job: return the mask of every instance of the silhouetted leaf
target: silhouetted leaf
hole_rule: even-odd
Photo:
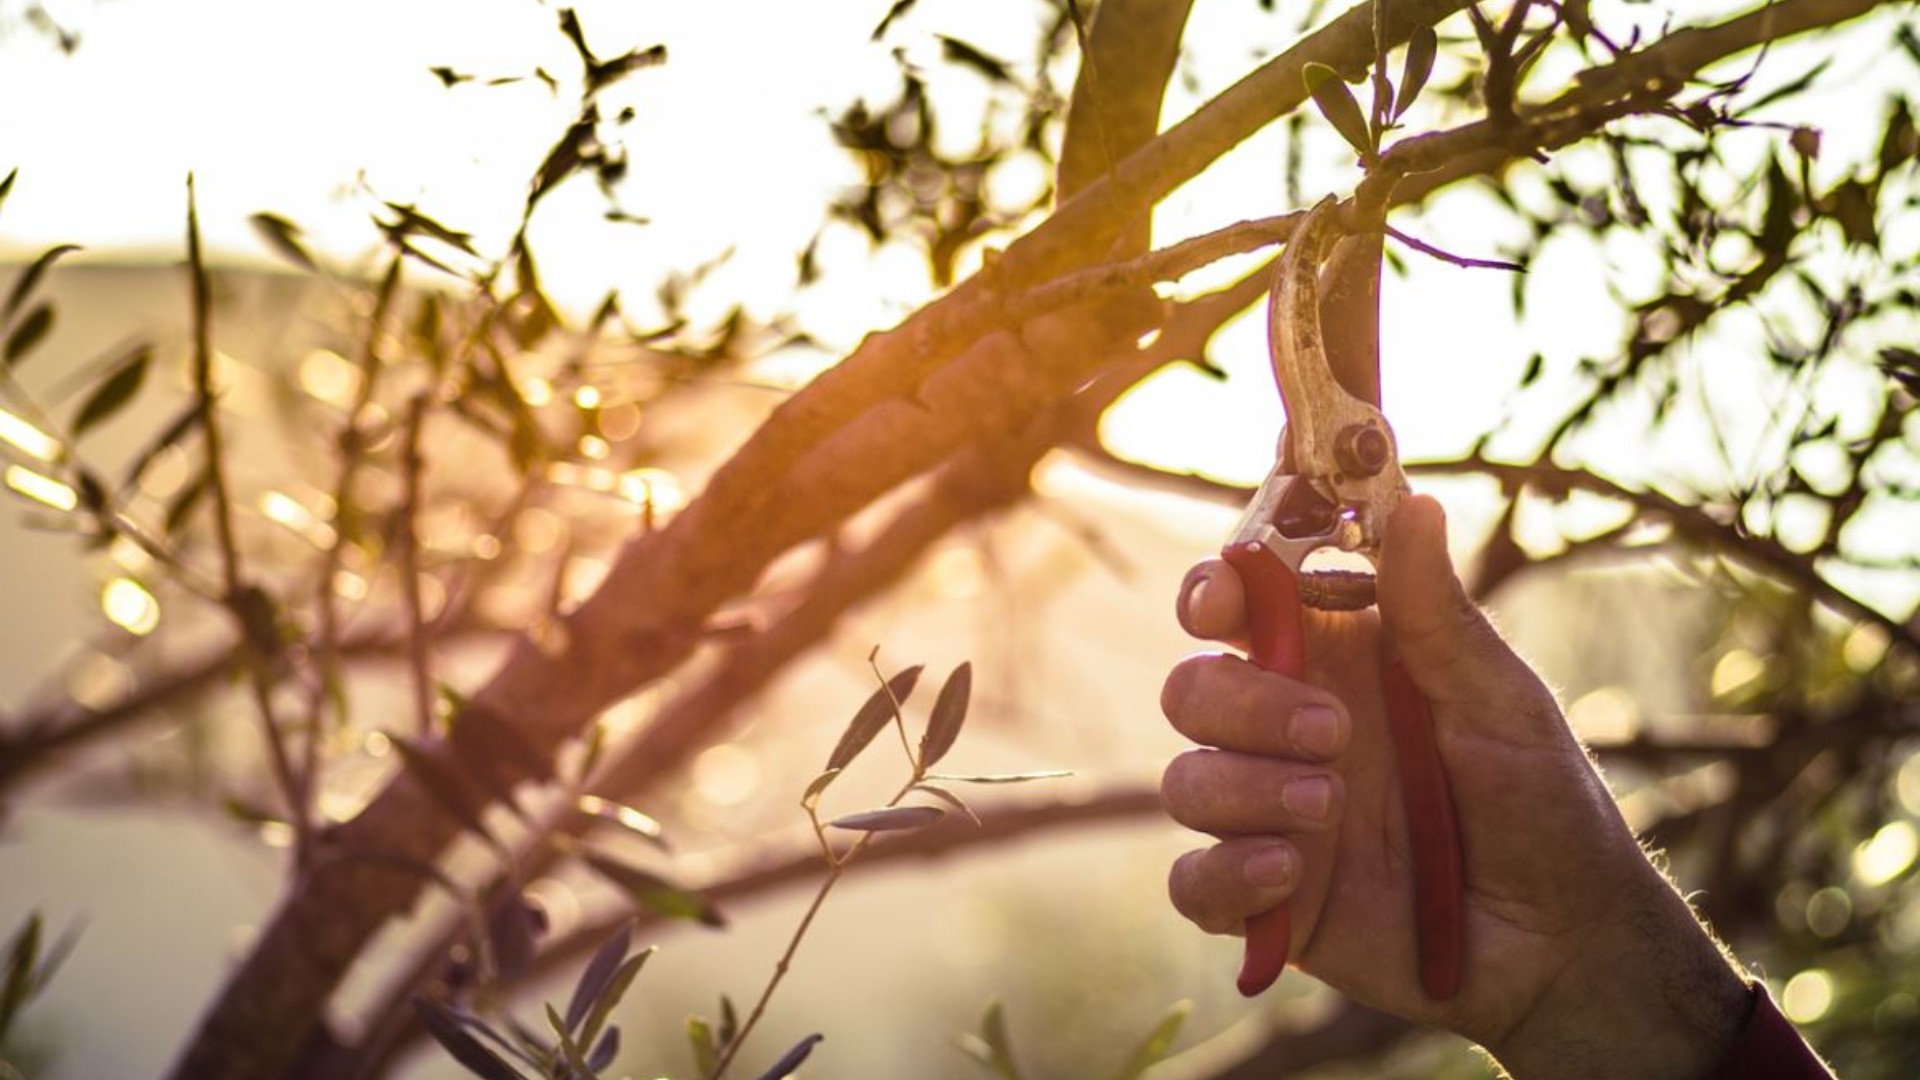
[[[451,229],[411,206],[388,201],[384,205],[397,216],[395,221],[379,223],[389,237],[424,236],[436,240],[469,255],[476,255],[471,234]],[[415,255],[442,269],[452,272],[449,268],[415,251]]]
[[[1397,120],[1416,99],[1426,84],[1437,55],[1437,36],[1432,27],[1423,25],[1415,28],[1409,38],[1399,86],[1395,98],[1392,117]]]
[[[1920,352],[1900,347],[1885,347],[1879,351],[1880,367],[1887,375],[1901,384],[1911,394],[1920,398]]]
[[[506,849],[488,828],[482,819],[485,802],[468,779],[430,750],[403,736],[392,735],[389,740],[400,754],[407,771],[439,807],[457,822],[505,855]]]
[[[0,179],[0,206],[3,206],[15,183],[18,173],[18,168],[14,167],[4,179]]]
[[[460,1064],[485,1080],[528,1080],[523,1074],[468,1033],[457,1016],[440,1003],[417,995],[413,1000],[416,1009],[429,1033]]]
[[[117,369],[82,404],[72,424],[72,434],[76,439],[89,430],[112,417],[129,403],[143,384],[151,359],[151,348],[141,345],[117,365]]]
[[[474,76],[458,72],[448,66],[442,65],[428,67],[429,72],[435,76],[445,88],[451,88],[463,82],[471,81]]]
[[[1884,176],[1920,154],[1920,132],[1916,132],[1916,127],[1908,102],[1902,99],[1896,101],[1885,128],[1878,152],[1879,174]]]
[[[211,468],[204,467],[170,498],[163,520],[163,533],[170,538],[176,537],[206,494],[210,486],[211,478]]]
[[[628,919],[600,945],[581,975],[570,999],[565,1018],[567,1031],[577,1031],[580,1024],[607,988],[630,948],[633,923]]]
[[[1137,1080],[1151,1067],[1166,1057],[1192,1007],[1191,1002],[1182,1001],[1173,1006],[1136,1050],[1115,1076],[1115,1080]]]
[[[1832,64],[1834,58],[1828,57],[1804,71],[1798,77],[1764,94],[1743,106],[1736,115],[1743,117],[1777,101],[1800,94],[1809,88]]]
[[[1795,211],[1799,201],[1799,193],[1776,157],[1770,157],[1765,180],[1767,198],[1762,225],[1755,243],[1763,253],[1784,257],[1795,234]]]
[[[4,305],[0,307],[0,325],[9,322],[38,282],[55,261],[68,254],[82,250],[80,246],[72,244],[61,244],[45,251],[21,273],[10,290]]]
[[[586,80],[590,94],[598,91],[637,71],[659,66],[665,63],[668,57],[667,47],[661,43],[646,48],[633,50],[598,64],[588,71]]]
[[[1539,379],[1544,369],[1544,355],[1536,351],[1529,358],[1519,380],[1519,387],[1524,388],[1529,387]]]
[[[930,774],[926,779],[979,784],[1008,784],[1069,777],[1072,773],[1066,770],[1041,770],[1012,774],[982,774],[966,775]]]
[[[54,311],[48,303],[42,302],[32,308],[14,329],[8,334],[4,347],[4,364],[14,366],[46,336],[55,321]]]
[[[19,1010],[26,1004],[34,989],[34,972],[37,965],[43,924],[38,911],[30,914],[21,928],[17,930],[9,942],[4,987],[0,987],[0,1034],[5,1034]]]
[[[826,771],[844,769],[895,716],[896,703],[905,704],[924,666],[914,665],[896,674],[883,687],[876,689],[854,716],[828,759]]]
[[[1306,87],[1319,110],[1341,136],[1364,158],[1371,158],[1372,148],[1367,122],[1351,91],[1333,68],[1320,63],[1308,63],[1303,72]]]
[[[943,57],[975,71],[994,83],[1011,84],[1014,80],[1006,63],[983,52],[971,44],[943,35],[936,35],[942,44]]]
[[[968,817],[976,825],[980,825],[980,820],[969,805],[957,794],[939,786],[926,783],[916,783],[911,786],[911,790],[921,791],[931,795],[947,803]]]
[[[842,770],[838,768],[833,768],[822,772],[811,781],[803,793],[800,802],[802,806],[810,811],[816,806],[819,799],[829,785],[835,780]]]
[[[870,37],[870,41],[879,41],[896,20],[910,12],[919,0],[896,0],[882,20],[875,28]]]
[[[650,947],[627,958],[616,970],[596,999],[580,1028],[578,1039],[581,1044],[594,1045],[612,1010],[624,996],[634,979],[656,950]]]
[[[990,1002],[982,1019],[980,1036],[964,1036],[960,1044],[962,1050],[1003,1080],[1023,1080],[1014,1061],[1001,1002],[996,999]]]
[[[807,1036],[787,1051],[771,1068],[761,1075],[760,1080],[779,1080],[792,1074],[804,1061],[824,1036],[818,1032]]]
[[[593,1070],[589,1068],[582,1053],[562,1019],[550,1004],[545,1004],[544,1011],[550,1027],[556,1038],[555,1048],[563,1062],[568,1065],[572,1076],[584,1080],[593,1074]]]
[[[903,831],[927,827],[942,820],[946,814],[945,809],[929,806],[898,806],[872,810],[843,816],[828,822],[828,826],[853,831],[870,832]]]
[[[963,662],[951,673],[939,692],[921,742],[919,764],[922,769],[929,768],[946,755],[956,741],[968,712],[971,686],[971,662]]]
[[[128,465],[124,475],[123,484],[132,485],[138,482],[145,472],[162,453],[180,443],[198,424],[201,414],[198,402],[190,402],[178,411],[165,427]]]
[[[725,926],[725,917],[713,903],[700,893],[686,889],[649,872],[614,860],[598,853],[582,852],[582,860],[598,874],[627,893],[637,904],[664,916],[694,920],[713,927]]]
[[[303,230],[296,224],[278,215],[266,212],[259,212],[250,216],[249,221],[263,241],[279,255],[298,266],[309,271],[318,272],[319,266],[305,249],[300,240]]]
[[[591,1070],[598,1071],[603,1070],[610,1066],[617,1055],[621,1044],[620,1030],[617,1025],[610,1025],[588,1054],[585,1062]]]

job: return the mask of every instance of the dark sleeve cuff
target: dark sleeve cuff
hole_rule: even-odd
[[[1755,982],[1749,990],[1753,1001],[1751,1015],[1727,1055],[1701,1080],[1831,1080],[1833,1075],[1774,1004],[1762,984]]]

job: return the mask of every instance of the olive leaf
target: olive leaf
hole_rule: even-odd
[[[702,1016],[690,1015],[686,1022],[686,1034],[692,1050],[696,1073],[701,1076],[711,1075],[717,1063],[719,1047],[713,1028]]]
[[[875,832],[912,830],[929,826],[943,819],[947,811],[931,806],[898,806],[856,813],[837,818],[827,823],[832,827],[853,831]]]
[[[1350,90],[1334,69],[1324,64],[1308,63],[1303,74],[1306,88],[1322,114],[1342,137],[1364,158],[1370,158],[1374,151],[1373,142],[1365,117]]]
[[[911,785],[911,789],[929,794],[947,803],[965,815],[977,826],[981,824],[979,817],[963,799],[955,793],[939,786],[923,782]]]
[[[1409,38],[1397,95],[1393,103],[1392,118],[1397,120],[1415,100],[1427,82],[1437,55],[1437,35],[1431,26],[1415,27]]]
[[[1167,1056],[1193,1006],[1191,1001],[1179,1001],[1168,1011],[1115,1076],[1115,1080],[1138,1080],[1147,1070]]]
[[[690,919],[711,927],[723,927],[726,923],[725,916],[713,902],[699,892],[687,889],[650,872],[623,863],[596,852],[584,851],[581,856],[584,862],[599,875],[625,892],[639,905],[669,918]]]
[[[1014,1061],[1001,1002],[996,998],[990,1002],[982,1019],[980,1035],[964,1034],[959,1041],[959,1048],[1002,1080],[1023,1080]]]
[[[262,240],[279,255],[295,265],[312,272],[318,272],[320,268],[301,242],[303,231],[298,225],[278,215],[266,212],[259,212],[250,216],[248,220]]]
[[[801,800],[801,806],[811,812],[816,806],[819,799],[829,785],[835,780],[842,770],[838,768],[830,768],[817,776],[811,781],[803,793]]]
[[[1069,770],[1038,770],[1021,773],[1001,774],[976,774],[968,775],[946,774],[929,774],[925,779],[932,780],[990,785],[1022,783],[1040,780],[1064,778],[1073,775]]]
[[[633,923],[628,919],[599,946],[577,982],[565,1015],[565,1027],[570,1032],[576,1032],[592,1007],[602,996],[625,957],[630,946]]]
[[[95,389],[80,407],[72,424],[72,435],[77,439],[87,431],[111,418],[129,404],[143,384],[150,365],[152,351],[150,347],[142,345],[116,364],[117,369]]]
[[[39,280],[55,261],[68,254],[82,250],[80,246],[72,244],[60,244],[42,253],[16,280],[0,310],[0,324],[7,323],[20,308]]]
[[[919,763],[921,768],[929,768],[944,756],[952,747],[956,741],[968,711],[971,687],[971,662],[963,662],[950,675],[940,690],[921,741]]]
[[[818,1032],[807,1036],[791,1048],[768,1070],[760,1076],[759,1080],[779,1080],[792,1074],[806,1059],[818,1043],[825,1037]]]
[[[845,768],[895,716],[896,708],[906,701],[923,669],[923,665],[914,665],[896,674],[870,696],[854,716],[830,755],[825,768],[830,771]]]
[[[425,997],[417,996],[413,999],[416,1010],[428,1032],[458,1063],[485,1080],[526,1080],[526,1076],[468,1033],[458,1016],[443,1005]]]
[[[389,741],[401,756],[405,769],[439,807],[457,822],[481,838],[502,855],[506,854],[505,847],[481,819],[486,801],[476,790],[472,782],[427,748],[403,736],[392,735]]]
[[[54,311],[49,304],[42,302],[32,308],[26,316],[7,336],[4,347],[4,363],[10,367],[15,365],[44,339],[55,321]]]

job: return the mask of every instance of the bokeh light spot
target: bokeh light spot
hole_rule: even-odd
[[[1801,1024],[1816,1022],[1825,1016],[1832,1006],[1834,998],[1834,987],[1831,977],[1822,969],[1808,969],[1793,976],[1786,984],[1782,992],[1781,1007],[1788,1019]]]
[[[1876,886],[1884,884],[1906,872],[1920,854],[1920,835],[1908,821],[1896,821],[1883,826],[1873,837],[1855,847],[1852,857],[1853,872],[1865,885]]]
[[[18,465],[9,465],[5,473],[5,483],[9,488],[28,498],[59,511],[72,511],[78,506],[77,493],[67,484]]]
[[[760,770],[758,761],[749,751],[732,744],[719,744],[701,753],[694,762],[692,776],[694,788],[703,799],[718,806],[735,806],[750,798],[759,782]]]
[[[1808,901],[1806,913],[1807,925],[1816,935],[1825,938],[1834,938],[1844,932],[1851,921],[1853,912],[1852,899],[1845,890],[1833,886],[1817,890]]]
[[[160,607],[154,596],[138,582],[126,577],[117,577],[110,581],[103,590],[101,603],[103,611],[109,621],[134,635],[143,636],[157,628],[160,620]]]

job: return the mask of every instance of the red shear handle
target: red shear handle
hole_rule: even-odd
[[[1258,667],[1297,679],[1304,677],[1305,645],[1301,603],[1295,574],[1281,559],[1257,543],[1233,543],[1222,551],[1223,560],[1236,571],[1243,585],[1250,644],[1249,657]],[[1246,950],[1237,985],[1243,996],[1254,997],[1272,985],[1286,967],[1291,944],[1290,907],[1284,903],[1245,921]]]
[[[1420,977],[1426,994],[1438,1001],[1450,1000],[1458,992],[1464,963],[1464,884],[1463,855],[1456,810],[1436,740],[1429,704],[1397,657],[1387,650],[1383,652],[1385,710],[1397,756],[1414,862],[1415,908]]]

